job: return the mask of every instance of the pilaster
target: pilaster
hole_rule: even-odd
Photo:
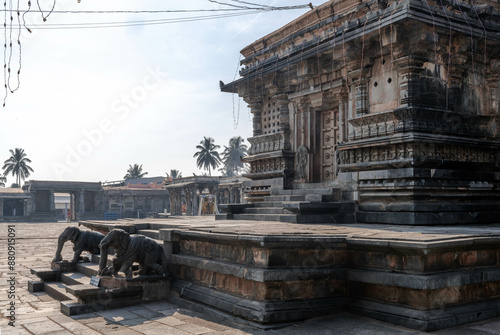
[[[257,136],[262,135],[262,114],[263,104],[262,100],[257,102],[253,102],[248,105],[251,110],[251,112],[253,115],[253,136]]]
[[[394,61],[398,75],[400,88],[400,107],[409,107],[418,106],[420,102],[420,93],[421,87],[418,79],[423,69],[422,67],[425,59],[416,56],[408,55],[399,58]]]

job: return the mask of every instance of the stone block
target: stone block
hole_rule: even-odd
[[[42,281],[47,282],[61,281],[61,270],[59,269],[51,269],[44,268],[40,269],[30,269],[31,273],[39,277]]]
[[[28,281],[28,290],[30,293],[39,292],[43,292],[44,290],[44,282],[40,281]]]

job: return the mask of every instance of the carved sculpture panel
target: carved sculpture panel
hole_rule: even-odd
[[[305,146],[301,146],[297,149],[296,160],[296,167],[297,165],[296,174],[297,179],[306,180],[307,178],[307,173],[308,157],[309,151]]]

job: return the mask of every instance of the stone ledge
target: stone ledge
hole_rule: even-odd
[[[484,302],[479,302],[458,306],[439,308],[428,310],[417,310],[400,306],[379,303],[372,301],[361,299],[354,299],[349,302],[348,309],[353,312],[386,322],[388,322],[417,330],[429,332],[437,330],[461,325],[497,317],[500,315],[500,299]]]
[[[386,286],[406,288],[421,290],[434,290],[443,288],[458,287],[467,285],[491,282],[496,282],[500,281],[500,269],[496,268],[489,269],[467,270],[429,275],[421,275],[402,273],[394,273],[378,271],[354,269],[347,270],[347,280],[371,284],[386,285]]]
[[[286,301],[267,301],[263,302],[254,300],[245,299],[229,294],[221,292],[184,281],[178,280],[172,286],[172,290],[179,294],[182,298],[201,303],[249,320],[265,324],[268,323],[273,323],[297,321],[322,315],[329,314],[339,310],[340,307],[345,304],[346,299],[340,296],[331,298],[313,299],[306,301],[302,300]]]
[[[236,277],[259,282],[284,281],[304,280],[303,278],[311,279],[322,278],[333,276],[337,279],[342,280],[346,279],[346,270],[340,266],[327,268],[321,267],[311,269],[302,267],[269,269],[243,266],[239,264],[221,261],[207,260],[206,258],[182,255],[173,255],[172,260],[173,264],[182,265],[223,274],[231,275]]]

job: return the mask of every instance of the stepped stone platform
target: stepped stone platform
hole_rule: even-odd
[[[418,330],[432,331],[500,316],[500,224],[468,226],[398,226],[371,224],[295,224],[286,222],[237,220],[231,221],[218,221],[212,217],[149,219],[114,223],[133,232],[142,233],[163,241],[173,276],[171,291],[168,297],[170,301],[202,310],[222,312],[265,327],[274,327],[318,316],[345,310]],[[102,232],[115,227],[108,222],[87,221],[79,223]]]
[[[128,278],[117,278],[109,276],[98,277],[99,255],[90,255],[90,257],[80,257],[79,263],[73,264],[67,261],[52,262],[50,268],[37,268],[31,269],[31,273],[37,276],[41,281],[28,281],[28,292],[39,292],[44,291],[53,298],[60,301],[60,308],[62,313],[69,316],[94,312],[140,304],[145,301],[164,300],[170,291],[170,279],[162,276],[148,276]],[[90,283],[93,276],[99,279],[97,286]],[[111,260],[107,260],[110,266]]]
[[[315,188],[283,189],[271,190],[269,195],[263,195],[259,200],[246,204],[219,204],[219,208],[225,213],[215,215],[216,220],[241,220],[274,221],[294,223],[355,223],[355,203],[352,201],[342,201],[342,193],[338,187],[320,187],[316,186]]]

